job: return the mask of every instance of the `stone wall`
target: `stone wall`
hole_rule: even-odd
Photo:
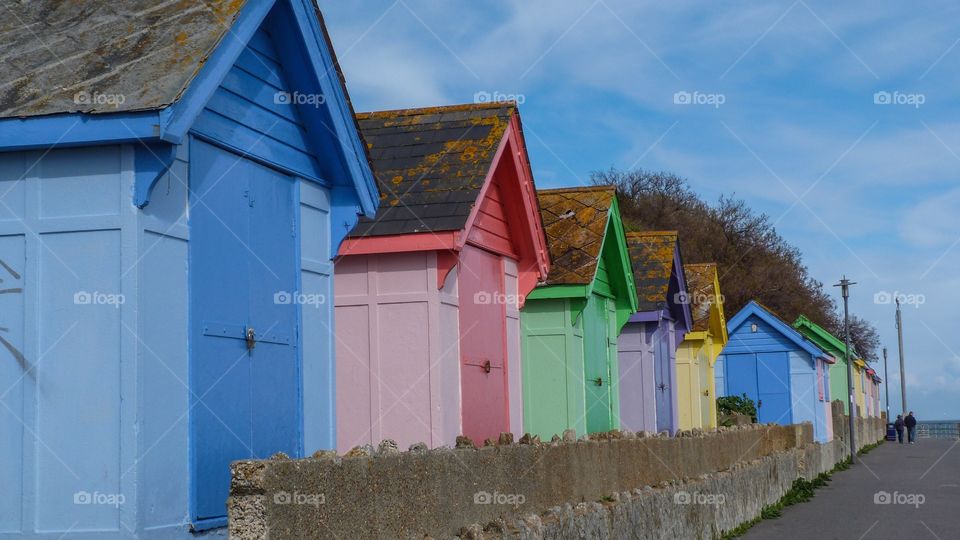
[[[605,532],[599,539],[633,528],[654,534],[673,529],[672,537],[685,537],[687,531],[738,524],[755,516],[768,499],[778,499],[799,474],[815,476],[844,456],[845,439],[839,438],[829,445],[813,444],[810,424],[794,426],[740,426],[711,433],[685,432],[674,438],[614,432],[579,441],[570,433],[547,444],[526,436],[518,445],[506,439],[494,447],[399,451],[389,443],[376,452],[359,450],[342,457],[326,455],[296,460],[283,458],[233,463],[231,495],[228,505],[230,536],[237,538],[291,538],[307,536],[318,538],[451,538],[460,533],[475,538],[568,538],[569,529],[584,519]],[[725,494],[726,502],[713,509],[701,504],[679,505],[673,502],[677,492]],[[863,426],[866,441],[877,429]],[[523,522],[541,523],[524,529]]]

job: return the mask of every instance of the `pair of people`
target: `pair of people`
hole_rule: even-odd
[[[894,425],[896,430],[899,443],[903,444],[904,427],[907,431],[909,444],[914,444],[916,437],[916,429],[917,421],[912,411],[910,411],[905,419],[902,415],[898,415]]]

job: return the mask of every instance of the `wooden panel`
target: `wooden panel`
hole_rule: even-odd
[[[10,221],[23,219],[25,215],[25,202],[26,182],[23,177],[26,171],[24,153],[0,153],[0,204],[0,221]]]
[[[74,504],[74,494],[81,500],[90,500],[94,493],[117,496],[120,492],[120,417],[121,405],[120,380],[121,304],[108,302],[112,295],[120,295],[120,231],[96,231],[44,235],[40,258],[39,350],[45,353],[36,370],[37,391],[40,396],[35,432],[44,450],[36,455],[37,525],[40,530],[55,531],[81,530],[116,531],[120,529],[119,507],[105,504]]]
[[[0,382],[1,389],[0,398],[0,483],[6,494],[0,498],[0,533],[17,533],[22,530],[23,476],[23,420],[25,416],[24,401],[24,385],[33,379],[26,375],[27,364],[24,355],[24,287],[35,278],[25,275],[25,237],[21,235],[0,237],[0,324]]]
[[[336,344],[337,418],[337,448],[345,452],[357,445],[373,444],[371,401],[372,385],[380,384],[371,371],[370,360],[369,307],[365,305],[356,306],[339,306],[335,309],[337,332]],[[340,268],[338,263],[337,270],[337,286],[339,290]]]
[[[526,231],[518,226],[511,227],[510,218],[505,207],[501,192],[499,176],[495,176],[486,192],[485,198],[481,201],[474,226],[470,233],[468,240],[478,245],[502,254],[506,254],[516,257],[516,251],[511,238],[513,231]]]
[[[49,153],[37,165],[38,175],[44,179],[39,186],[39,206],[41,218],[61,218],[65,217],[117,215],[119,211],[121,200],[119,189],[120,147],[95,147],[62,150]]]
[[[413,443],[431,440],[431,413],[430,370],[431,358],[428,340],[424,330],[429,327],[429,306],[425,303],[389,304],[378,306],[377,319],[377,346],[381,354],[373,360],[375,379],[380,381],[377,385],[379,408],[375,409],[372,420],[375,431],[383,434],[377,437],[394,439],[404,448]]]

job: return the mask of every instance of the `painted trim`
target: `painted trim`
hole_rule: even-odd
[[[827,356],[822,350],[802,336],[798,331],[783,321],[766,310],[755,301],[753,299],[737,313],[728,323],[728,333],[733,334],[740,326],[744,324],[749,316],[755,315],[768,324],[776,331],[808,353],[818,358]]]
[[[328,106],[335,109],[330,116],[334,138],[341,143],[341,159],[357,193],[363,214],[370,218],[374,218],[379,207],[380,193],[377,182],[369,162],[365,144],[361,137],[343,80],[341,78],[332,44],[321,24],[319,8],[315,6],[312,0],[290,0],[290,4],[300,31],[305,40],[312,37],[314,47],[307,47],[307,53],[324,96],[333,97],[327,100]]]
[[[5,152],[73,146],[118,144],[140,141],[154,141],[159,139],[162,123],[160,112],[153,110],[140,112],[109,114],[65,114],[26,118],[14,118],[0,119],[0,149]]]
[[[176,159],[177,146],[172,144],[142,142],[134,147],[135,164],[134,171],[135,178],[133,202],[136,207],[141,209],[149,204],[150,196],[153,188],[159,179],[166,174],[169,168]]]
[[[339,249],[338,256],[363,255],[424,251],[457,251],[459,231],[450,231],[438,233],[430,232],[410,234],[363,237],[349,237],[344,240]]]
[[[575,298],[586,298],[589,294],[587,285],[548,285],[538,287],[531,291],[527,298],[529,300],[552,299]]]
[[[161,126],[160,135],[161,139],[174,144],[180,144],[213,94],[220,85],[250,40],[274,5],[275,0],[255,0],[247,3],[211,53],[178,100],[170,106],[167,119]]]

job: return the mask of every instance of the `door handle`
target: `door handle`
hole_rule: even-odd
[[[593,382],[598,386],[603,386],[603,381],[602,377],[597,377]]]
[[[757,406],[759,407],[762,407],[762,400],[759,400],[758,398],[758,402]]]
[[[483,367],[484,372],[488,374],[490,373],[492,369],[492,365],[490,360],[489,359],[484,362]]]
[[[246,345],[248,351],[252,351],[256,345],[256,336],[254,328],[248,327],[246,331],[245,338]]]

